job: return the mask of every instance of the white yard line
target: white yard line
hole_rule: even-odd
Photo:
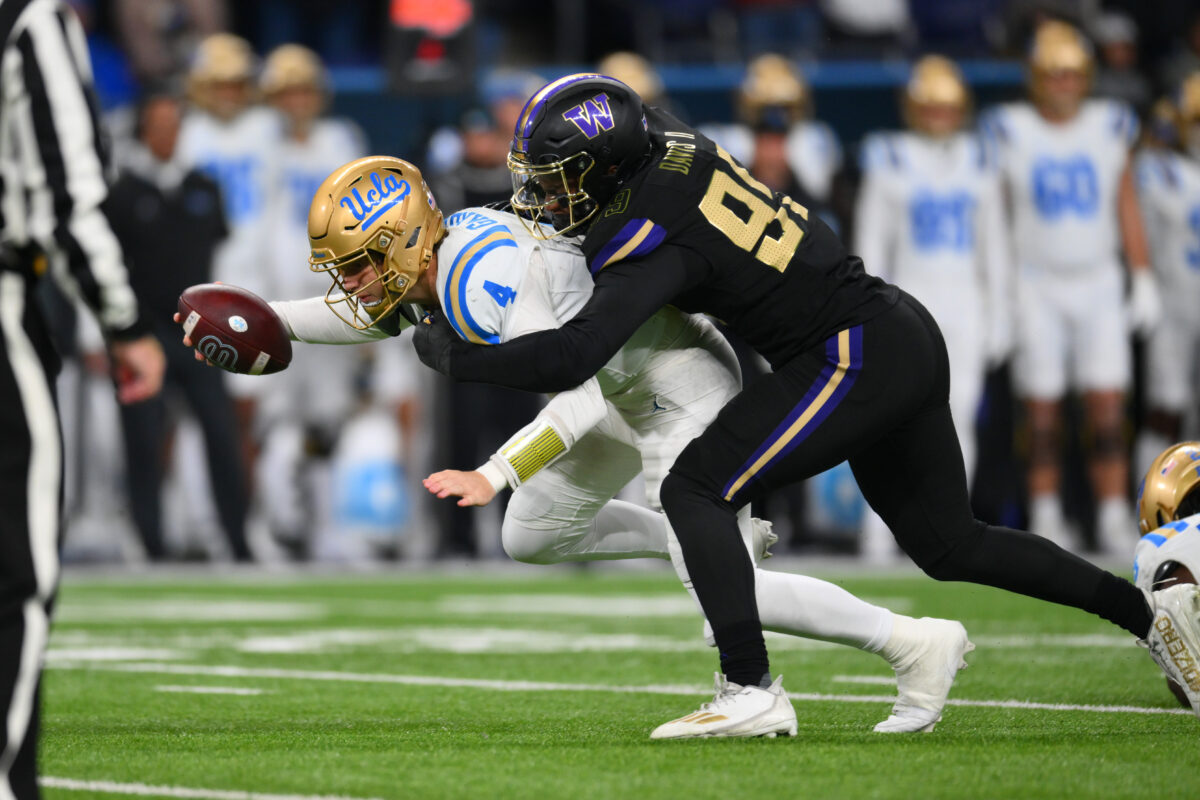
[[[885,685],[896,686],[896,678],[893,676],[889,677],[885,676],[864,676],[842,675],[835,675],[830,679],[836,683],[864,684],[865,685]]]
[[[250,696],[256,696],[264,693],[264,689],[216,686],[161,685],[160,685],[154,687],[154,691],[173,693],[218,694]]]
[[[198,675],[243,678],[257,678],[407,685],[511,691],[638,693],[673,695],[703,695],[712,691],[696,686],[662,685],[631,686],[435,677],[429,676],[240,667],[236,666],[194,665],[163,663],[72,663],[47,664],[47,669],[61,669],[180,675]],[[947,703],[952,706],[1111,713],[1190,715],[1191,711],[1175,708],[1045,703],[1015,700],[972,700],[951,698]],[[893,704],[897,698],[893,695],[842,695],[789,692],[789,698],[802,701]]]
[[[192,798],[198,800],[373,800],[369,798],[351,798],[342,796],[278,794],[246,791],[209,789],[171,786],[157,786],[138,783],[123,783],[108,781],[87,781],[56,777],[42,776],[38,783],[44,788],[112,794],[181,798]]]

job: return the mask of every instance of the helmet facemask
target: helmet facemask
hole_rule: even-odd
[[[533,165],[511,153],[507,161],[513,184],[512,207],[528,230],[538,239],[548,239],[574,231],[589,221],[599,209],[600,202],[584,189],[584,182],[595,165],[592,156],[584,151],[570,156],[541,165]]]
[[[324,301],[344,322],[358,329],[365,329],[386,316],[399,304],[411,284],[406,277],[385,266],[389,262],[388,251],[394,244],[396,236],[387,230],[379,232],[369,245],[340,259],[319,262],[315,250],[310,260],[310,269],[315,272],[330,274],[331,284]]]

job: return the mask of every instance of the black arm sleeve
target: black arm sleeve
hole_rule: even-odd
[[[534,392],[559,392],[577,386],[596,374],[647,319],[702,277],[702,267],[680,247],[665,246],[636,261],[618,263],[604,269],[597,277],[592,297],[576,316],[560,328],[525,335],[496,346],[471,345],[464,342],[454,350],[449,369],[451,375],[458,380],[483,382]]]

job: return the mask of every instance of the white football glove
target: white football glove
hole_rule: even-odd
[[[1162,301],[1156,278],[1147,267],[1132,272],[1130,291],[1128,301],[1128,316],[1132,330],[1136,333],[1143,335],[1148,334],[1157,324],[1162,312]]]

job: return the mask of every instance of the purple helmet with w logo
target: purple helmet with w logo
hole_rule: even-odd
[[[516,124],[508,162],[514,180],[513,206],[536,237],[547,238],[581,229],[614,194],[642,162],[651,147],[641,98],[621,81],[595,73],[566,76],[543,87],[528,100]]]

